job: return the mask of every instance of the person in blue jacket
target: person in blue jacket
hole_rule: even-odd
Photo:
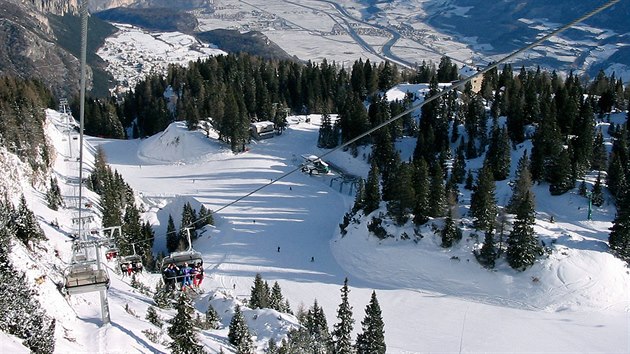
[[[184,263],[184,266],[180,269],[180,273],[183,277],[182,286],[182,291],[185,291],[186,286],[187,287],[191,287],[192,285],[191,277],[192,269],[188,264],[189,263]]]

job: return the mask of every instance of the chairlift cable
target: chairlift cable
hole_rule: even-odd
[[[530,44],[517,50],[502,58],[480,71],[453,84],[449,87],[432,96],[428,97],[424,101],[414,105],[404,111],[342,144],[316,157],[320,159],[334,152],[344,148],[365,137],[401,118],[407,114],[412,112],[433,101],[444,96],[459,87],[463,86],[468,82],[478,77],[483,75],[503,63],[532,48],[537,46],[548,39],[572,27],[576,24],[583,21],[608,8],[621,0],[611,0],[597,8],[543,36]],[[213,212],[217,213],[256,193],[261,190],[290,175],[301,169],[305,165],[304,163],[275,179],[226,204]]]
[[[468,77],[454,83],[450,86],[418,103],[411,106],[402,112],[357,136],[342,144],[318,156],[317,159],[321,159],[337,151],[346,147],[388,125],[431,102],[436,100],[446,95],[456,89],[463,86],[468,82],[483,75],[522,53],[539,45],[550,38],[555,36],[599,13],[617,4],[620,0],[611,0],[566,24],[548,33],[529,44],[514,51],[491,64],[484,69]],[[302,163],[297,167],[262,185],[224,205],[215,210],[210,210],[214,213],[218,213],[248,197],[302,169],[307,163]],[[196,223],[204,220],[200,218],[185,227],[194,227]],[[151,240],[147,238],[148,239],[135,241],[140,242]],[[171,233],[165,232],[165,236]]]

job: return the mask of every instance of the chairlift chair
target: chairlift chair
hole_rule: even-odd
[[[119,264],[120,262],[120,268],[123,273],[128,271],[129,265],[131,265],[132,270],[134,273],[141,272],[143,269],[142,259],[140,255],[137,254],[135,248],[135,244],[132,244],[133,251],[133,255],[124,256],[120,257]]]
[[[173,252],[167,257],[163,258],[161,266],[163,280],[166,285],[170,282],[182,280],[184,276],[179,274],[172,276],[167,275],[165,271],[167,267],[171,264],[173,264],[179,268],[183,267],[186,263],[190,266],[193,266],[197,264],[203,265],[203,260],[200,252],[196,251],[192,248],[192,242],[191,242],[189,229],[186,228],[189,248],[185,251]]]
[[[69,266],[64,272],[64,278],[65,282],[64,287],[67,293],[71,295],[107,290],[110,284],[110,280],[107,271],[103,265],[100,270],[96,262],[81,262]]]
[[[117,258],[119,253],[119,252],[118,248],[114,247],[108,247],[110,248],[106,249],[105,254],[107,260],[110,261]]]

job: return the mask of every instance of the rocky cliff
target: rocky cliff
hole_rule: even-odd
[[[7,75],[25,78],[32,78],[40,80],[58,97],[64,96],[71,97],[79,91],[80,64],[78,58],[80,54],[80,21],[78,17],[78,0],[1,0],[0,5],[0,75]],[[100,95],[106,94],[107,78],[102,70],[99,70],[100,59],[94,55],[104,38],[116,31],[113,27],[95,18],[91,18],[88,36],[88,72],[88,88],[95,84],[96,93]]]
[[[67,1],[64,6],[55,6],[52,1],[23,1],[5,0],[0,3],[0,75],[7,75],[25,78],[33,78],[41,80],[46,86],[51,87],[56,95],[68,95],[78,90],[79,74],[79,62],[75,56],[57,45],[53,29],[46,14],[37,6],[52,8],[61,13],[71,10]]]

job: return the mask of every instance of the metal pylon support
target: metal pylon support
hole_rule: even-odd
[[[81,19],[81,47],[80,70],[80,117],[79,140],[79,201],[82,201],[83,169],[83,155],[85,102],[86,92],[86,71],[87,41],[88,19],[88,0],[81,0],[79,8]],[[110,315],[106,291],[101,289],[100,293],[102,316],[103,325],[110,323]],[[96,248],[97,260],[98,268],[101,269],[100,254],[100,244],[97,243]],[[79,206],[79,213],[78,217],[80,221],[82,217],[82,211],[83,207],[82,202]],[[81,224],[79,222],[79,235],[82,235]]]
[[[109,308],[107,294],[107,290],[100,290],[99,292],[101,305],[101,309],[102,321],[104,325],[110,323],[111,321]],[[96,249],[97,267],[100,271],[102,269],[101,256],[100,257],[101,251],[101,247],[100,243],[96,243]]]

